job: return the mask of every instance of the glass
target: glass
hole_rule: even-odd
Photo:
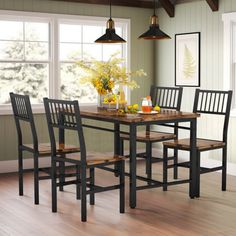
[[[103,34],[105,33],[103,32],[102,31],[102,27],[100,26],[94,26],[84,25],[83,28],[83,43],[95,43],[93,42]]]
[[[61,97],[62,99],[71,100],[79,100],[80,102],[87,103],[97,103],[97,93],[93,86],[89,84],[81,84],[80,81],[79,77],[84,73],[78,66],[73,63],[61,63],[60,70],[61,86],[60,91],[61,89]]]
[[[81,25],[71,24],[60,24],[59,28],[60,34],[60,42],[75,43],[81,43],[81,31],[82,33]]]
[[[34,60],[38,61],[43,60],[47,60],[49,59],[49,55],[48,50],[49,52],[49,47],[48,43],[34,42],[26,42],[25,45],[25,60]]]
[[[11,21],[2,21],[1,19],[0,24],[1,33],[0,36],[0,40],[23,40],[23,22]]]
[[[81,44],[71,43],[61,43],[60,46],[60,60],[67,61],[75,61],[81,59]]]
[[[32,104],[38,104],[43,102],[43,97],[48,96],[49,78],[49,68],[48,64],[44,63],[0,63],[0,104],[10,104],[9,92],[13,92],[23,94],[27,94],[30,96]]]
[[[145,97],[147,98],[143,98],[142,102],[142,106],[141,109],[142,107],[142,112],[147,113],[151,112],[152,110],[152,104],[150,96]]]
[[[49,40],[49,25],[48,23],[32,22],[25,22],[25,40],[28,41],[39,41],[48,42]]]
[[[83,57],[84,59],[92,57],[93,58],[97,60],[102,60],[102,45],[100,44],[83,44]]]
[[[0,60],[23,60],[24,46],[23,42],[12,41],[8,41],[2,42],[0,40]]]
[[[103,48],[103,60],[106,61],[110,58],[110,56],[116,53],[117,53],[116,57],[121,58],[122,46],[121,44],[113,44],[107,45],[109,44],[105,45],[104,43]]]

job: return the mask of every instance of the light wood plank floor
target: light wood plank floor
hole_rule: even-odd
[[[25,176],[25,195],[22,197],[18,196],[18,183],[16,174],[0,174],[0,236],[11,235],[15,236],[22,235],[26,236],[30,235],[71,236],[75,235],[84,236],[113,236],[140,235],[144,236],[159,235],[178,235],[182,236],[203,235],[226,235],[224,236],[236,235],[236,177],[228,176],[228,189],[225,193],[220,190],[221,173],[212,173],[207,175],[203,175],[201,179],[201,198],[192,200],[188,198],[188,185],[174,186],[169,188],[168,192],[163,192],[161,188],[148,190],[139,191],[137,197],[137,209],[130,209],[128,205],[128,177],[126,180],[126,214],[120,214],[118,209],[118,191],[113,191],[97,194],[95,207],[88,205],[88,222],[83,224],[80,220],[80,201],[75,200],[75,186],[69,186],[65,187],[65,191],[58,194],[58,213],[51,213],[50,190],[50,181],[40,181],[40,205],[37,206],[33,204],[33,174],[28,172]],[[115,181],[113,174],[98,170],[96,172],[97,182],[106,184]],[[161,165],[155,167],[155,178],[161,178]],[[142,171],[144,166],[142,160],[139,163],[139,171]]]

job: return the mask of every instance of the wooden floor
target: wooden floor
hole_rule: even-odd
[[[50,182],[47,180],[40,182],[40,205],[37,206],[33,204],[33,183],[32,173],[25,174],[25,195],[21,197],[18,194],[17,174],[4,174],[0,175],[0,236],[11,235],[15,236],[22,235],[26,236],[30,235],[71,236],[75,235],[84,236],[113,236],[140,235],[144,236],[161,235],[178,235],[182,236],[201,235],[226,235],[224,236],[236,235],[236,177],[228,176],[228,190],[225,192],[220,191],[220,173],[213,173],[202,176],[201,198],[192,200],[188,198],[188,185],[169,187],[169,191],[163,192],[161,188],[156,189],[139,191],[137,197],[137,209],[130,209],[128,205],[128,177],[126,180],[126,214],[120,214],[118,208],[118,191],[113,191],[97,194],[95,207],[88,205],[88,222],[83,224],[80,220],[80,201],[75,200],[75,190],[74,186],[67,186],[64,192],[59,192],[58,197],[58,213],[51,213],[50,194]],[[98,170],[96,172],[97,178],[97,182],[108,183],[114,180],[113,174]],[[161,178],[160,166],[156,166],[155,177]],[[143,161],[139,162],[139,172],[143,169]]]

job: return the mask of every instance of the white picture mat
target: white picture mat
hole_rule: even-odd
[[[200,78],[199,71],[199,65],[200,67],[199,58],[199,33],[192,33],[188,34],[184,34],[176,35],[176,68],[176,85],[185,86],[199,86],[199,76]]]

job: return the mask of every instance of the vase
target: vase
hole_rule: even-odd
[[[104,95],[98,93],[97,98],[97,106],[101,108],[103,107]]]

